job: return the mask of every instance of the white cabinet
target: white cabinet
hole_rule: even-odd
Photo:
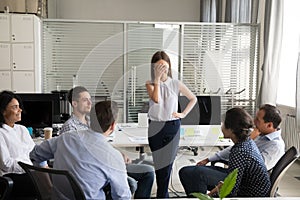
[[[0,34],[0,41],[4,41],[9,42],[10,40],[10,30],[9,32],[10,26],[10,19],[9,21],[10,16],[5,14],[1,14],[0,17],[0,25],[1,29]]]
[[[1,90],[11,90],[11,72],[9,71],[0,71],[0,84]]]
[[[13,73],[13,78],[12,76],[13,81],[13,85],[12,85],[15,91],[20,92],[28,93],[33,92],[35,92],[31,89],[34,88],[34,73],[30,71],[17,71]]]
[[[33,42],[34,38],[34,22],[35,16],[33,15],[11,15],[11,36],[12,41],[17,42]]]
[[[12,64],[13,70],[34,70],[34,48],[32,43],[19,43],[17,44],[12,44]]]
[[[21,93],[37,92],[41,92],[41,83],[40,78],[41,74],[40,41],[40,19],[34,15],[24,14],[0,14],[0,79],[0,90],[10,90]]]
[[[10,49],[11,45],[8,43],[0,43],[0,70],[10,70],[11,66],[10,53]],[[1,34],[1,30],[0,32]]]

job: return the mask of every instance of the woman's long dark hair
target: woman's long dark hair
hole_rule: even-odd
[[[245,141],[249,136],[251,132],[250,128],[254,127],[253,126],[253,120],[252,118],[244,109],[240,108],[233,108],[229,110],[226,113],[224,124],[225,128],[227,129],[231,129],[233,133],[239,141]]]
[[[18,100],[20,107],[23,108],[22,103],[22,102],[19,96],[10,91],[2,91],[0,94],[0,127],[3,127],[3,123],[4,125],[5,123],[4,115],[3,114],[6,109],[8,104],[10,103],[13,98],[14,100],[14,98]]]
[[[172,78],[171,64],[169,56],[163,51],[158,51],[152,56],[151,63],[151,79],[153,82],[155,77],[154,72],[154,67],[156,62],[160,60],[163,60],[167,62],[169,66],[168,75],[168,76]]]

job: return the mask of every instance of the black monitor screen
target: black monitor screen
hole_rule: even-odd
[[[21,121],[19,122],[18,123],[23,125],[27,127],[37,128],[52,127],[53,122],[54,123],[59,123],[60,121],[60,107],[59,94],[16,94],[21,98],[23,106],[22,117]]]
[[[48,127],[52,127],[53,121],[53,114],[52,108],[53,106],[51,101],[24,101],[23,104],[22,119],[20,123],[21,124],[27,127],[39,128]]]
[[[181,119],[181,124],[184,125],[220,125],[221,123],[221,100],[220,96],[197,96],[197,102],[196,104],[190,112],[185,118]],[[178,102],[179,100],[178,111],[180,112],[185,108],[189,101],[188,100],[185,96],[179,96]]]

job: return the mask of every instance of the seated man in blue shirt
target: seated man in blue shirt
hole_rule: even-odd
[[[85,130],[89,129],[90,125],[90,120],[89,115],[91,111],[91,107],[92,103],[90,94],[86,88],[81,86],[78,86],[71,89],[68,94],[68,100],[71,105],[73,109],[72,115],[63,125],[61,131],[60,129],[60,134],[71,131],[78,130]],[[131,159],[122,153],[126,166],[128,176],[128,180],[131,191],[134,192],[134,198],[138,199],[143,198],[150,198],[151,194],[152,187],[154,180],[154,170],[152,166],[143,164],[132,164]]]
[[[110,135],[114,131],[118,110],[117,103],[109,101],[103,101],[105,102],[100,102],[95,105],[95,113],[91,119],[91,129],[74,131],[70,131],[69,133],[45,141],[39,145],[36,145],[30,154],[30,157],[33,163],[38,163],[44,160],[54,159],[53,168],[57,169],[68,170],[74,176],[81,187],[87,199],[105,199],[103,188],[109,184],[111,187],[111,195],[113,199],[131,199],[131,194],[127,180],[126,166],[120,152],[113,148],[111,144],[107,142],[106,136]],[[62,191],[63,191],[63,188],[55,188]]]
[[[274,106],[266,104],[260,107],[257,113],[254,121],[256,129],[252,133],[250,137],[254,140],[264,160],[266,166],[268,170],[272,169],[281,157],[285,152],[285,145],[283,140],[281,136],[281,131],[279,127],[282,119],[281,118],[279,110]],[[228,160],[231,148],[232,147],[228,147],[221,151],[210,157],[205,159],[198,162],[197,165],[205,165],[210,162],[221,160]]]
[[[238,173],[234,187],[229,196],[246,197],[265,197],[269,195],[271,184],[269,175],[260,152],[253,140],[249,138],[253,124],[253,121],[251,117],[246,111],[241,108],[232,108],[226,112],[225,120],[222,125],[222,131],[224,135],[224,138],[230,138],[234,144],[231,149],[229,157],[228,168],[224,168],[213,166],[187,166],[180,169],[179,174],[181,182],[187,195],[190,195],[194,192],[200,192],[205,194],[208,190],[212,190],[209,195],[212,195],[219,190],[222,184],[218,185],[219,181],[223,181],[227,175],[235,169],[238,169]],[[217,185],[218,189],[214,189]]]
[[[272,169],[280,158],[285,152],[285,145],[283,140],[281,136],[281,131],[279,127],[281,120],[280,112],[276,107],[271,105],[265,104],[260,107],[257,113],[254,121],[257,131],[252,132],[251,136],[259,150],[261,154],[267,169],[268,170]],[[215,168],[215,166],[204,166],[209,162],[220,160],[228,160],[231,152],[232,147],[228,147],[209,158],[199,161],[196,166],[184,169],[180,171],[180,178],[183,185],[185,185],[187,196],[190,193],[188,185],[192,185],[196,183],[189,181],[191,175],[199,177],[203,174],[209,176],[211,180],[220,178],[218,174],[211,170]],[[254,134],[258,132],[260,134]]]

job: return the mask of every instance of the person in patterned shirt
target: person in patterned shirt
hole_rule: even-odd
[[[70,131],[77,130],[84,130],[89,129],[90,124],[89,114],[91,110],[92,103],[90,94],[86,88],[81,86],[79,86],[72,88],[68,93],[68,94],[67,98],[73,109],[72,115],[71,116],[63,125],[60,131],[59,132],[60,134],[63,133]]]
[[[77,86],[73,88],[68,92],[68,102],[72,105],[73,111],[72,115],[63,125],[60,131],[60,135],[71,131],[75,131],[86,130],[90,129],[90,115],[92,103],[90,94],[86,88],[82,86]],[[131,192],[134,193],[134,198],[137,199],[142,199],[140,198],[146,199],[150,198],[151,194],[152,187],[154,180],[154,170],[152,166],[144,164],[134,164],[128,156],[121,152],[126,165],[127,172],[128,176],[128,181],[130,188]]]
[[[224,168],[215,166],[187,166],[180,169],[179,174],[181,182],[187,195],[189,195],[194,192],[200,192],[206,194],[208,190],[213,190],[208,194],[213,195],[223,186],[219,182],[224,180],[227,175],[235,169],[238,169],[238,174],[235,186],[229,196],[246,197],[265,197],[269,196],[271,184],[268,172],[263,159],[256,145],[253,140],[249,138],[250,133],[253,126],[253,121],[250,115],[244,110],[240,108],[232,108],[226,112],[225,120],[222,126],[222,131],[225,138],[230,138],[234,143],[229,156],[228,168]]]
[[[253,139],[259,150],[264,160],[266,166],[268,170],[271,170],[282,156],[284,155],[285,151],[285,144],[282,138],[281,134],[281,130],[279,126],[282,120],[280,114],[280,112],[274,105],[265,104],[261,106],[256,114],[254,122],[255,124],[255,130],[251,133],[250,138]],[[209,162],[222,161],[228,161],[230,153],[232,146],[230,146],[218,152],[213,155],[198,162],[197,165],[205,165]]]

